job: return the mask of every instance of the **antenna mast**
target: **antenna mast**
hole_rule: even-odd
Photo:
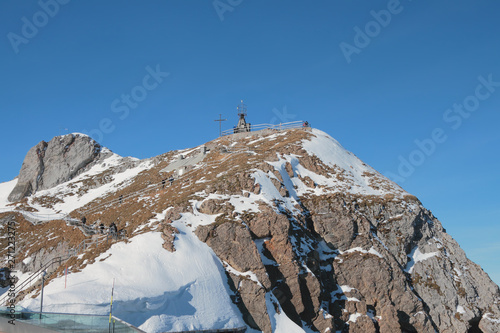
[[[244,105],[243,100],[241,100],[241,104],[237,107],[238,113],[238,115],[240,119],[246,117],[247,115],[247,108],[245,104]]]
[[[250,123],[247,123],[245,118],[247,115],[247,108],[245,104],[244,105],[243,100],[241,100],[241,103],[237,108],[239,119],[238,124],[234,129],[234,133],[246,132],[250,132],[251,131],[251,127]]]

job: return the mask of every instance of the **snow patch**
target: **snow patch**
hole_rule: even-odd
[[[231,266],[225,261],[223,261],[224,266],[227,272],[232,273],[233,275],[245,277],[249,279],[257,284],[261,287],[263,288],[262,284],[259,281],[256,275],[256,274],[251,271],[243,272],[238,271]]]
[[[357,247],[349,249],[345,251],[343,251],[339,250],[340,254],[348,253],[359,252],[362,254],[371,254],[379,257],[383,259],[384,257],[376,250],[375,250],[373,246],[368,250],[368,251],[361,248],[362,247]]]
[[[464,307],[460,305],[457,305],[456,312],[461,314],[465,314],[466,313]]]
[[[426,260],[438,255],[439,253],[440,252],[435,252],[427,253],[425,254],[421,252],[418,246],[415,246],[410,253],[410,254],[407,255],[410,259],[406,266],[405,271],[411,274],[413,270],[416,263]]]
[[[9,208],[6,206],[11,203],[7,200],[9,195],[17,184],[18,180],[17,178],[7,182],[0,183],[0,212],[12,210],[15,207]]]
[[[234,207],[234,212],[241,214],[245,212],[253,213],[257,213],[261,212],[256,201],[259,200],[256,195],[252,194],[249,195],[251,196],[247,198],[247,197],[235,195],[236,196],[231,196],[229,201]]]
[[[270,238],[266,238],[264,239],[258,239],[254,240],[254,242],[256,246],[259,251],[262,263],[265,265],[267,265],[278,266],[278,265],[275,261],[270,259],[264,255],[264,243],[270,240]]]
[[[492,314],[488,312],[489,313],[486,313],[483,317],[483,318],[488,320],[494,323],[500,324],[500,319],[495,319],[491,317],[492,315]]]
[[[357,289],[346,285],[337,285],[337,289],[335,290],[331,293],[332,297],[332,298],[336,298],[338,300],[344,300],[354,302],[360,302],[359,298],[353,297],[349,297],[345,294]]]
[[[350,315],[348,321],[349,322],[356,322],[359,317],[363,314],[355,312],[357,313],[351,314]]]
[[[260,185],[260,194],[252,196],[250,197],[254,198],[259,199],[273,207],[274,201],[279,200],[282,206],[288,210],[293,213],[300,213],[300,210],[295,206],[299,203],[293,198],[287,197],[283,197],[279,192],[270,179],[277,179],[275,175],[271,172],[266,173],[261,170],[256,170],[251,176],[256,180],[254,181]]]
[[[274,295],[269,291],[266,295],[266,305],[268,314],[271,321],[272,331],[274,333],[305,333],[304,329],[300,327],[288,317],[282,309],[278,301]]]

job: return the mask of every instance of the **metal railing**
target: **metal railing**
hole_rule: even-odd
[[[50,267],[56,263],[59,263],[59,265],[64,261],[68,259],[70,257],[66,257],[58,256],[60,257],[55,257],[50,260],[44,264],[37,270],[33,273],[25,280],[20,284],[15,286],[14,292],[17,297],[18,293],[33,282],[39,279],[42,275],[45,270]],[[4,304],[7,300],[10,292],[6,292],[2,298],[0,300],[0,304]]]
[[[242,327],[225,329],[211,329],[193,330],[177,331],[168,333],[242,333],[246,332],[247,328],[246,326]]]
[[[16,295],[25,288],[33,282],[39,280],[43,272],[51,267],[56,264],[59,266],[65,261],[72,257],[77,256],[88,248],[93,245],[98,245],[100,241],[108,240],[109,235],[103,235],[92,239],[84,239],[77,247],[68,249],[67,254],[63,256],[54,257],[42,265],[25,280],[20,284],[15,286],[14,292]],[[8,297],[9,292],[6,292],[2,298],[0,298],[0,304],[4,304]]]
[[[35,224],[37,224],[53,220],[62,220],[66,218],[67,214],[60,213],[46,214],[40,213],[36,213],[25,211],[18,211],[22,213],[27,220]]]
[[[41,327],[54,332],[110,332],[133,333],[138,332],[145,333],[145,332],[113,315],[84,314],[49,312],[42,312],[22,310],[17,311],[13,314],[17,324],[30,324],[31,332],[37,327]],[[6,309],[0,309],[0,316],[11,318],[11,313]],[[27,330],[21,330],[24,332]]]
[[[304,127],[304,122],[300,120],[298,121],[275,124],[269,124],[263,123],[265,124],[252,125],[250,128],[250,132],[261,131],[259,130],[268,129],[278,130],[278,131],[296,128],[300,128]],[[225,130],[221,132],[221,136],[225,136],[238,133],[242,133],[243,132],[238,132],[236,128],[231,129]]]
[[[0,213],[7,213],[9,212],[14,213],[18,213],[23,215],[27,221],[31,222],[34,225],[36,225],[44,223],[55,220],[64,220],[67,222],[75,219],[70,217],[68,214],[62,213],[55,213],[51,214],[30,212],[22,210],[11,209],[5,208],[1,208]]]

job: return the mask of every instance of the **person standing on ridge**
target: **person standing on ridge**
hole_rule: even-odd
[[[115,223],[113,222],[112,222],[109,227],[109,232],[114,239],[116,240],[117,238],[117,228]]]

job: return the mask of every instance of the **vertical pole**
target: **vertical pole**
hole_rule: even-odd
[[[41,297],[40,310],[40,314],[39,319],[41,319],[42,318],[43,304],[44,286],[44,281],[46,272],[44,270],[42,273],[42,280]]]
[[[221,136],[221,126],[222,120],[221,122],[222,117],[221,119],[221,114],[219,114],[219,136]]]
[[[65,275],[65,288],[66,290],[67,280],[67,275],[68,271],[67,264],[66,262]]]
[[[111,327],[112,311],[113,296],[114,290],[114,286],[115,280],[113,277],[113,283],[111,297],[110,307],[109,324],[109,332],[111,332]]]

